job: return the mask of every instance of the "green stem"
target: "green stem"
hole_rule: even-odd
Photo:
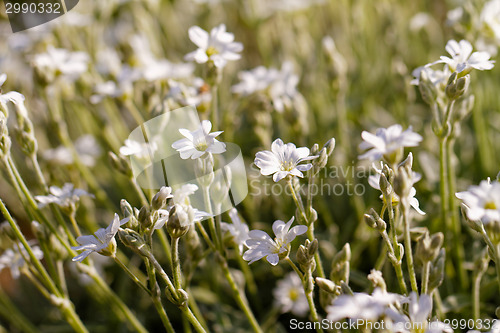
[[[395,270],[400,289],[403,294],[406,295],[408,294],[407,289],[406,283],[405,282],[402,268],[401,261],[402,260],[398,259],[399,255],[399,246],[398,249],[398,255],[396,255],[395,251],[388,236],[386,231],[384,230],[380,232],[380,233],[385,242],[389,252],[392,256],[393,257],[389,256],[389,258]]]
[[[458,271],[462,289],[467,290],[468,288],[467,274],[463,265],[465,262],[465,257],[463,243],[461,237],[461,228],[460,219],[459,219],[457,202],[455,196],[455,173],[454,166],[452,162],[453,154],[453,147],[454,141],[450,136],[446,142],[446,164],[447,168],[448,202],[448,207],[451,213],[450,215],[452,228],[454,236],[453,248]]]
[[[136,275],[132,273],[124,263],[115,256],[113,256],[114,261],[122,268],[131,279],[137,285],[147,293],[150,295],[151,295],[151,293],[149,289],[142,283]]]
[[[430,267],[431,263],[428,261],[423,264],[421,282],[421,293],[424,294],[428,294],[428,289],[429,275]]]
[[[180,262],[179,257],[179,239],[181,238],[176,237],[172,237],[171,242],[171,248],[173,276],[175,288],[178,289],[182,288],[182,278]]]
[[[259,333],[263,332],[260,326],[248,304],[248,302],[246,298],[234,280],[227,264],[226,259],[221,256],[221,265],[223,269],[223,272],[233,292],[235,299],[239,306],[246,316],[250,323],[254,332]]]
[[[418,294],[418,289],[415,272],[413,258],[411,243],[410,231],[409,210],[409,203],[407,202],[403,203],[404,199],[402,199],[403,208],[402,210],[403,214],[404,228],[405,255],[406,255],[408,269],[412,291]]]
[[[10,321],[13,326],[26,333],[35,333],[39,331],[19,310],[16,306],[9,298],[0,287],[0,313],[5,319]]]
[[[473,307],[473,317],[474,321],[476,321],[481,318],[480,317],[480,292],[481,280],[483,275],[485,271],[480,269],[476,272],[476,273],[474,277],[473,290],[473,297],[472,301]]]
[[[483,238],[487,244],[493,254],[495,258],[495,264],[497,276],[497,281],[500,291],[500,257],[498,249],[496,245],[492,243],[492,242],[486,232],[483,225],[481,223],[481,228],[480,230],[483,237]]]
[[[79,237],[81,236],[81,232],[75,217],[76,212],[74,211],[76,210],[72,210],[70,214],[69,213],[69,218],[72,224],[74,230],[78,238]]]

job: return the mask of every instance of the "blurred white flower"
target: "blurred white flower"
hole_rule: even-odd
[[[282,313],[290,312],[293,314],[301,317],[306,315],[309,311],[309,307],[303,287],[302,282],[295,272],[289,272],[282,280],[278,281],[277,285],[273,291],[274,301],[275,303]]]
[[[377,172],[373,175],[369,175],[368,182],[371,187],[377,190],[381,191],[380,186],[380,179],[382,171],[383,166],[383,162],[380,161],[381,168],[379,170],[374,162],[372,165],[373,169]],[[415,197],[416,193],[415,187],[411,187],[409,197],[409,202],[412,207],[421,215],[425,215],[426,213],[422,211],[419,207],[419,200]],[[421,175],[417,172],[413,172],[412,180],[414,185],[417,182],[421,179]],[[393,193],[393,202],[399,202],[399,198],[397,194]],[[382,200],[383,195],[379,196]]]
[[[362,319],[372,321],[379,319],[391,305],[397,304],[405,298],[401,295],[388,293],[378,288],[371,295],[364,293],[355,293],[352,295],[344,294],[337,297],[330,306],[326,307],[327,316],[328,320],[335,322],[346,318],[350,318],[354,320]]]
[[[5,93],[2,92],[2,86],[5,82],[7,78],[6,74],[2,73],[1,75],[0,73],[0,103],[5,104],[9,102],[16,104],[24,102],[25,98],[24,95],[21,94],[17,92],[13,91]]]
[[[458,23],[459,23],[463,16],[464,12],[463,8],[462,7],[458,7],[456,8],[451,10],[447,12],[447,24],[450,25],[454,25]]]
[[[92,235],[79,236],[76,240],[80,245],[71,248],[77,251],[84,250],[83,252],[73,258],[72,261],[83,261],[90,253],[95,252],[107,256],[113,255],[116,247],[116,241],[114,238],[120,226],[128,222],[130,218],[126,218],[120,221],[118,214],[115,213],[114,218],[110,225],[106,228],[100,228]]]
[[[466,191],[456,193],[457,198],[461,199],[468,209],[466,211],[467,217],[471,220],[476,221],[480,221],[486,224],[496,221],[500,221],[500,183],[496,182],[490,183],[487,179],[480,182],[479,186],[473,185]]]
[[[74,146],[77,153],[80,159],[83,164],[90,167],[94,166],[96,162],[96,158],[100,156],[102,152],[101,148],[96,139],[92,135],[88,134],[80,137],[75,141]],[[58,147],[53,149],[48,149],[43,152],[42,155],[45,160],[61,165],[68,165],[74,163],[73,155],[71,149],[70,149],[62,145]]]
[[[403,131],[401,125],[397,124],[386,128],[378,128],[375,134],[365,131],[362,132],[363,142],[358,146],[362,150],[370,149],[367,152],[359,156],[359,159],[364,159],[377,160],[384,156],[389,154],[404,147],[413,147],[418,146],[419,142],[422,141],[422,137],[418,134],[413,132],[411,125],[407,130]]]
[[[197,26],[194,26],[189,29],[189,37],[193,43],[199,47],[197,50],[190,53],[185,56],[185,60],[194,61],[198,63],[205,63],[211,60],[217,68],[222,68],[226,65],[227,61],[237,60],[241,57],[239,53],[243,50],[243,45],[238,42],[234,42],[234,34],[226,32],[226,27],[224,23],[210,30],[210,34],[206,31]]]
[[[0,271],[7,267],[10,267],[11,274],[14,279],[18,279],[20,276],[20,269],[24,266],[25,262],[24,257],[28,257],[28,254],[26,250],[23,245],[19,243],[15,243],[12,249],[8,249],[3,252],[0,256]],[[43,253],[40,248],[36,245],[32,245],[32,243],[30,240],[29,244],[35,257],[38,259],[43,259]]]
[[[209,103],[212,97],[210,90],[204,80],[200,78],[194,78],[190,84],[185,83],[173,80],[168,80],[169,91],[167,97],[171,98],[180,105],[183,106],[193,105],[197,106],[203,103]]]
[[[422,294],[419,296],[413,291],[408,298],[400,303],[408,303],[409,307],[409,316],[405,315],[393,308],[386,309],[386,315],[391,319],[393,331],[399,333],[411,333],[417,331],[425,333],[453,333],[453,329],[447,324],[437,321],[428,321],[428,318],[432,310],[432,301],[430,296],[426,294]]]
[[[95,195],[90,194],[84,190],[73,187],[75,186],[71,183],[65,183],[62,188],[55,186],[51,186],[49,189],[49,195],[44,196],[40,195],[34,197],[39,203],[38,207],[42,208],[52,203],[57,205],[61,207],[68,208],[73,206],[79,201],[81,196],[89,196],[93,198]]]
[[[496,0],[492,0],[487,2],[486,2],[481,12],[480,17],[480,21],[483,25],[494,38],[500,43],[500,1]]]
[[[251,230],[248,235],[249,237],[244,244],[249,248],[244,254],[242,259],[249,261],[249,264],[266,257],[267,261],[274,266],[277,265],[280,259],[280,255],[286,255],[289,250],[289,245],[297,236],[303,234],[308,231],[308,227],[303,225],[297,225],[290,229],[291,226],[294,220],[294,216],[286,223],[280,220],[274,221],[272,228],[275,235],[276,236],[274,240],[265,232],[260,230]]]
[[[445,63],[449,66],[451,71],[464,72],[466,74],[473,69],[482,70],[489,70],[493,68],[495,61],[490,60],[490,54],[486,52],[476,52],[472,53],[473,47],[468,41],[464,40],[458,42],[454,40],[449,40],[445,48],[446,50],[452,57],[441,56],[440,59],[442,59],[431,64]]]
[[[249,238],[248,234],[249,232],[249,228],[247,224],[243,223],[239,217],[236,209],[233,208],[228,212],[232,222],[232,224],[223,222],[221,224],[221,228],[229,232],[232,236],[235,242],[238,246],[240,254],[243,253],[245,241]]]
[[[138,158],[148,158],[154,155],[155,151],[159,148],[158,147],[155,141],[149,143],[143,142],[141,143],[130,139],[126,139],[124,147],[123,145],[119,150],[120,154],[127,156],[134,156]]]
[[[187,78],[193,73],[194,68],[192,64],[180,63],[175,64],[165,59],[157,59],[151,51],[150,45],[145,35],[133,35],[130,40],[130,44],[139,61],[141,76],[147,81],[152,82],[150,81],[162,80],[172,78],[172,79]]]
[[[196,159],[201,157],[206,153],[220,154],[226,151],[226,147],[224,143],[214,139],[224,131],[219,131],[210,133],[212,126],[211,122],[208,120],[203,120],[198,129],[194,131],[190,131],[186,129],[179,129],[179,132],[186,138],[176,141],[171,146],[179,152],[182,159]]]
[[[286,108],[290,108],[294,97],[298,94],[296,87],[300,78],[294,72],[292,62],[285,61],[280,71],[274,68],[268,68],[261,66],[249,71],[243,71],[238,74],[241,82],[232,87],[232,92],[246,96],[258,92],[263,92],[267,94],[271,100],[275,109],[279,112],[283,112]]]
[[[415,78],[409,83],[419,86],[421,73],[424,71],[428,79],[435,87],[444,91],[444,89],[451,74],[449,68],[446,64],[442,70],[435,70],[428,66],[422,66],[417,68],[412,71],[412,74]]]
[[[271,151],[262,151],[257,153],[254,161],[255,165],[261,169],[260,171],[262,175],[269,175],[273,174],[273,179],[276,183],[289,175],[300,177],[303,177],[302,171],[306,171],[312,168],[312,164],[311,163],[299,165],[299,163],[317,158],[319,156],[309,156],[310,152],[309,148],[305,147],[298,148],[292,143],[288,143],[285,145],[282,140],[278,138],[271,144]]]
[[[33,65],[41,72],[49,75],[52,77],[59,75],[70,81],[73,81],[79,78],[81,74],[87,71],[87,67],[89,60],[88,54],[84,52],[71,52],[65,49],[56,48],[49,46],[46,52],[37,54],[33,58]]]
[[[267,68],[263,66],[259,66],[249,71],[242,71],[238,73],[238,75],[240,82],[231,88],[232,92],[245,96],[268,89],[272,82],[277,79],[278,75],[278,71],[274,68]]]

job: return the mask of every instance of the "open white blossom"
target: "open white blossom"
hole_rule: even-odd
[[[278,71],[274,68],[267,68],[263,66],[259,66],[249,71],[242,71],[238,73],[238,75],[240,82],[231,88],[232,92],[245,96],[268,89],[271,84],[278,76]]]
[[[222,142],[220,142],[215,138],[224,131],[219,131],[210,133],[212,126],[211,122],[208,120],[203,120],[199,128],[192,132],[187,129],[179,129],[179,131],[185,138],[179,140],[173,143],[171,146],[179,152],[182,159],[196,159],[202,157],[204,154],[209,153],[220,154],[226,151],[226,145]]]
[[[372,165],[373,169],[377,172],[373,175],[369,175],[368,182],[371,187],[377,190],[381,191],[380,186],[380,179],[382,171],[383,166],[383,162],[381,160],[380,164],[382,168],[378,169],[374,162]],[[426,213],[422,211],[419,207],[419,202],[416,197],[416,191],[415,187],[411,187],[409,195],[409,202],[412,207],[421,215],[425,215]],[[421,175],[417,172],[413,172],[412,180],[414,184],[421,179]],[[393,202],[399,202],[399,198],[397,194],[393,193]],[[379,196],[382,200],[383,195]]]
[[[418,134],[412,131],[411,125],[407,130],[403,131],[401,125],[397,124],[386,128],[378,128],[375,134],[365,131],[362,132],[362,137],[364,141],[359,145],[360,149],[365,150],[369,149],[367,152],[359,156],[360,159],[378,160],[385,155],[388,155],[404,147],[413,147],[418,146],[419,142],[422,141],[422,137]]]
[[[16,279],[20,277],[20,270],[25,264],[24,257],[28,257],[28,253],[22,244],[16,242],[12,249],[6,249],[0,256],[0,271],[7,267],[9,267],[13,278]],[[36,245],[32,245],[30,240],[30,245],[34,256],[38,259],[43,259],[43,253],[40,248]]]
[[[237,60],[241,57],[239,53],[243,50],[243,45],[238,42],[234,42],[234,34],[226,32],[226,28],[225,24],[222,24],[213,28],[209,33],[197,26],[191,27],[188,32],[190,40],[199,47],[197,50],[190,53],[185,56],[185,60],[194,61],[198,63],[205,63],[211,60],[215,66],[222,69],[228,61]]]
[[[436,88],[444,90],[451,73],[448,66],[446,64],[443,68],[443,70],[434,70],[429,65],[419,67],[412,71],[414,78],[410,83],[418,86],[420,82],[421,73],[424,71],[428,79]]]
[[[243,254],[243,259],[249,261],[249,264],[266,257],[267,261],[274,266],[278,264],[281,256],[286,256],[289,250],[289,245],[296,237],[296,236],[304,234],[308,230],[307,226],[299,225],[290,228],[294,220],[294,216],[286,223],[280,220],[274,221],[272,228],[275,235],[276,236],[274,240],[265,232],[260,230],[253,230],[249,232],[249,239],[244,243],[249,249]]]
[[[76,251],[85,250],[71,260],[75,261],[82,261],[93,252],[96,252],[103,255],[108,256],[114,255],[116,244],[115,236],[120,226],[128,222],[130,218],[126,218],[120,221],[118,214],[115,214],[112,223],[106,228],[100,228],[92,235],[79,236],[76,240],[80,245],[71,248]]]
[[[123,145],[119,150],[120,154],[127,156],[134,156],[138,158],[150,158],[155,152],[158,148],[158,147],[155,141],[149,143],[145,142],[138,142],[130,139],[126,139],[124,147]]]
[[[94,197],[94,195],[90,194],[84,190],[73,187],[75,186],[71,183],[65,183],[62,188],[55,186],[51,186],[49,189],[49,194],[44,196],[35,196],[35,198],[39,203],[39,207],[42,208],[52,203],[57,205],[61,207],[68,208],[75,205],[79,201],[81,196],[87,196]]]
[[[61,75],[66,79],[73,81],[79,78],[81,74],[87,71],[87,67],[89,60],[88,54],[84,52],[71,52],[65,49],[61,49],[50,46],[45,53],[36,54],[33,59],[33,64],[38,70],[51,76]]]
[[[204,80],[200,78],[193,78],[191,82],[187,84],[186,83],[173,80],[168,80],[169,91],[167,97],[171,98],[180,105],[183,106],[193,105],[197,106],[201,104],[208,103],[211,101],[212,97],[210,90],[208,86]]]
[[[244,249],[244,245],[246,241],[249,237],[249,229],[248,225],[242,222],[240,218],[236,209],[234,207],[228,212],[232,222],[232,224],[223,222],[221,224],[221,228],[229,232],[232,236],[235,242],[238,246],[240,254],[242,254]]]
[[[306,171],[312,168],[312,163],[298,165],[299,163],[317,158],[319,156],[309,156],[310,152],[309,148],[306,147],[296,148],[295,144],[291,143],[284,144],[282,140],[278,138],[271,144],[271,151],[262,151],[257,153],[254,162],[257,167],[259,167],[262,175],[273,175],[273,179],[276,183],[289,175],[300,177],[304,177],[302,171]]]
[[[476,221],[480,221],[486,224],[495,221],[500,221],[500,183],[496,181],[492,183],[484,179],[478,186],[474,185],[469,187],[470,188],[466,191],[456,193],[457,198],[461,199],[468,209],[466,210],[467,216],[470,220]]]
[[[282,280],[278,281],[277,285],[273,291],[274,301],[275,303],[282,313],[290,312],[293,314],[301,317],[306,315],[309,311],[309,307],[303,287],[302,282],[295,272],[289,272]]]
[[[441,63],[447,63],[451,71],[463,72],[466,74],[473,69],[482,70],[489,70],[493,68],[495,61],[489,60],[491,55],[487,52],[476,52],[472,53],[473,47],[468,41],[464,40],[458,42],[454,40],[449,40],[445,48],[451,57],[441,56],[439,60],[432,64]]]
[[[337,297],[330,306],[326,308],[328,321],[338,321],[347,318],[355,320],[361,319],[375,321],[381,317],[391,305],[397,304],[405,298],[399,294],[388,293],[378,288],[371,295],[364,293],[355,293],[351,295],[344,294]]]

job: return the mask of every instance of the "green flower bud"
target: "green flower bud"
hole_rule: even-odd
[[[320,150],[319,149],[319,144],[315,143],[312,147],[310,151],[310,155],[318,155]]]
[[[328,293],[335,295],[337,295],[340,287],[338,286],[332,281],[331,280],[319,277],[315,278],[316,283],[321,290],[323,290]]]
[[[162,208],[166,205],[166,201],[168,198],[172,198],[172,189],[169,187],[163,186],[158,193],[156,193],[152,200],[152,206],[153,210],[158,210]]]
[[[446,255],[445,248],[441,249],[438,256],[436,260],[432,265],[431,263],[431,267],[429,275],[429,292],[431,292],[442,284],[444,277],[445,259]]]
[[[129,160],[124,156],[120,155],[117,155],[112,152],[109,152],[108,155],[109,160],[113,168],[117,171],[128,177],[132,177],[133,175],[132,170],[130,166]]]
[[[426,103],[429,105],[434,105],[432,104],[436,103],[438,93],[436,88],[433,83],[429,80],[428,75],[425,70],[420,71],[419,86],[419,90],[424,101]]]
[[[140,209],[138,217],[138,220],[144,230],[145,230],[151,227],[153,224],[151,213],[149,206],[144,205],[141,209]]]
[[[326,149],[327,154],[328,158],[333,152],[335,148],[336,143],[335,138],[331,138],[331,139],[327,141],[323,147],[323,149]]]
[[[332,268],[330,276],[330,279],[337,284],[340,284],[342,280],[346,283],[350,282],[349,281],[350,269],[350,264],[349,262],[351,258],[351,254],[350,247],[349,243],[346,243],[342,250],[337,253],[334,257],[332,261]]]
[[[140,234],[135,231],[128,228],[122,229],[120,228],[118,231],[118,235],[120,239],[123,244],[131,249],[136,253],[142,256],[147,257],[152,254],[149,248]],[[116,241],[115,244],[116,247]]]

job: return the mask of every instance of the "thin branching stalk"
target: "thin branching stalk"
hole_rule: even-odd
[[[402,199],[403,210],[402,208],[403,218],[404,236],[405,250],[405,254],[407,263],[407,267],[409,274],[411,287],[412,291],[418,293],[418,288],[417,284],[415,271],[413,257],[411,242],[410,230],[409,207],[409,203]]]

